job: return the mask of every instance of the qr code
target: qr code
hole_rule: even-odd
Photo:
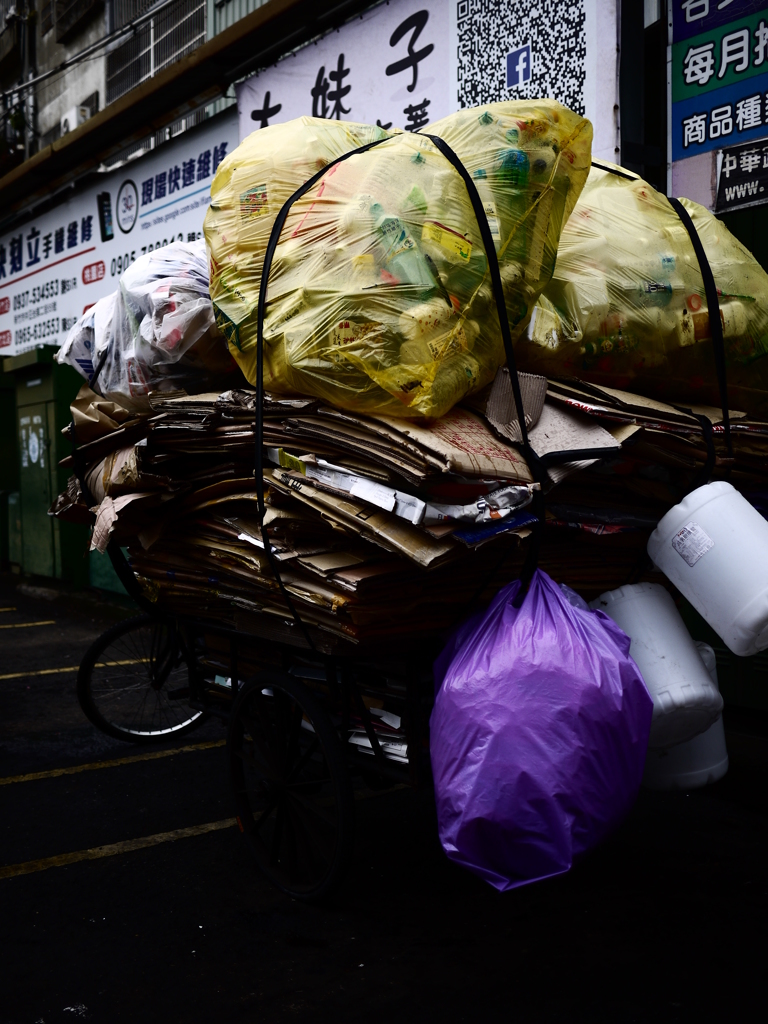
[[[585,60],[586,56],[585,0],[540,0],[536,2],[501,3],[497,0],[457,0],[458,57],[458,100],[461,108],[507,99],[552,97],[580,114],[584,113]],[[521,84],[507,89],[507,54],[530,43],[532,64],[530,77]]]

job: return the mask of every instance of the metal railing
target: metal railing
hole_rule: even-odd
[[[107,55],[106,80],[106,103],[110,103],[200,46],[206,40],[206,0],[178,0],[178,2],[164,8],[137,28],[134,35]],[[142,13],[141,7],[151,7],[142,0],[115,0],[113,16],[125,17],[125,24]]]
[[[116,31],[147,11],[158,2],[156,0],[110,0],[110,27],[112,31]]]

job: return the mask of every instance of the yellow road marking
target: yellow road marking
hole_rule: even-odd
[[[152,847],[181,839],[200,835],[234,826],[238,822],[234,817],[223,820],[176,830],[65,854],[0,867],[0,879],[39,872],[50,868],[65,866],[87,860],[94,860]],[[397,784],[388,790],[356,795],[356,801],[378,797],[397,790],[411,788],[406,784]],[[208,745],[221,745],[224,741]],[[154,756],[163,756],[161,752]]]
[[[170,831],[149,836],[106,845],[61,855],[38,859],[18,864],[0,867],[0,879],[38,872],[51,868],[64,866],[87,860],[94,860],[143,849],[231,827],[237,823],[233,817],[219,821]]]
[[[69,767],[33,773],[11,777],[0,778],[0,785],[4,785],[50,778],[138,762],[164,758],[182,753],[208,749],[224,746],[226,739],[214,740],[161,751],[151,751],[147,753]]]
[[[0,680],[6,680],[20,678],[75,672],[79,670],[79,665],[73,665],[59,668],[39,670],[24,672],[7,673],[0,676]]]
[[[0,675],[0,680],[57,674],[60,674],[78,671],[79,665],[58,668],[38,670],[27,672],[19,672]],[[125,659],[127,660],[112,661],[101,663],[96,663],[94,667],[98,668],[120,666],[147,663],[149,659]]]
[[[13,607],[3,607],[5,608],[0,608],[0,612],[15,612],[17,608]]]
[[[36,626],[41,626],[55,624],[55,620],[42,620],[44,621],[11,624],[0,624],[0,629],[21,628]]]

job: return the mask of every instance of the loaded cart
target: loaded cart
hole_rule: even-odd
[[[89,378],[72,407],[73,477],[52,514],[93,524],[92,547],[106,553],[143,614],[106,632],[84,657],[78,680],[79,701],[92,722],[112,735],[137,742],[192,731],[208,714],[224,717],[238,824],[265,876],[296,899],[319,899],[339,881],[352,850],[355,784],[435,786],[441,843],[447,854],[501,889],[560,873],[607,835],[633,806],[650,747],[669,763],[726,764],[713,652],[696,650],[673,602],[681,593],[707,618],[699,581],[733,562],[717,511],[707,531],[693,520],[714,495],[768,552],[764,505],[768,424],[759,417],[763,390],[738,386],[748,412],[733,411],[726,371],[762,331],[768,278],[699,207],[664,198],[622,168],[590,163],[590,124],[552,101],[522,101],[460,111],[418,135],[306,118],[256,132],[222,163],[213,185],[204,246],[178,244],[142,257],[121,277],[120,289],[81,317],[60,352]],[[761,579],[723,591],[723,612],[707,619],[737,654],[764,647]],[[627,252],[626,222],[659,254]],[[729,639],[740,605],[760,611]],[[635,643],[640,634],[652,636],[652,658]]]
[[[174,614],[149,601],[118,544],[113,539],[106,548],[119,578],[144,613],[111,628],[86,652],[78,676],[78,696],[84,712],[95,725],[112,736],[133,741],[160,740],[190,732],[209,715],[222,716],[228,724],[227,747],[238,824],[262,872],[280,889],[296,898],[310,900],[324,896],[340,879],[352,851],[354,826],[353,776],[376,788],[402,784],[419,787],[430,782],[428,723],[433,701],[432,663],[444,644],[445,634],[419,630],[389,646],[354,643],[305,623],[286,589],[265,528],[261,528],[262,544],[292,618],[240,613],[233,628],[186,614]],[[515,404],[522,449],[538,468],[540,461],[530,446],[493,241],[476,188],[453,152],[438,139],[439,148],[464,178],[490,259],[496,307],[508,361],[510,398]],[[255,496],[262,525],[265,517],[264,390],[259,378],[254,402]],[[274,226],[261,279],[264,294],[277,239],[293,202],[322,176],[319,172],[283,206]],[[494,558],[475,596],[480,598],[501,566]],[[262,366],[264,301],[260,302],[257,366]],[[506,524],[524,528],[540,524],[536,516],[527,513],[522,521]],[[80,485],[88,488],[82,451],[73,460],[82,467]],[[100,368],[97,364],[88,386],[96,387]],[[471,591],[460,603],[466,610],[473,604]],[[541,495],[527,484],[528,501]],[[535,564],[529,557],[526,570],[529,580]]]
[[[326,894],[341,877],[352,850],[354,819],[353,777],[358,777],[374,788],[403,784],[418,787],[431,783],[428,728],[434,689],[432,665],[448,633],[429,628],[429,614],[424,610],[425,627],[405,632],[388,644],[350,641],[304,621],[282,579],[281,567],[265,527],[265,479],[276,484],[265,461],[265,402],[262,378],[265,302],[271,262],[284,224],[293,204],[332,168],[354,154],[346,153],[312,177],[285,203],[272,228],[261,277],[256,359],[257,385],[239,410],[254,417],[248,442],[255,457],[254,478],[261,544],[290,615],[264,615],[239,611],[230,625],[151,602],[137,580],[142,567],[129,563],[115,539],[106,548],[120,580],[144,613],[109,629],[85,654],[78,677],[78,694],[83,711],[96,726],[114,737],[135,741],[160,740],[190,732],[209,715],[222,716],[228,723],[227,748],[239,826],[262,871],[275,885],[296,898],[311,900]],[[520,492],[500,498],[490,535],[507,532],[514,548],[533,529],[537,537],[541,524],[540,486],[548,465],[579,457],[573,450],[540,459],[530,445],[494,241],[478,191],[458,157],[439,137],[429,137],[437,150],[463,181],[488,258],[490,283],[509,373],[501,402],[508,414],[513,402],[520,447],[534,475],[513,447],[495,442],[514,473],[479,490]],[[509,548],[480,560],[466,592],[460,571],[455,576],[454,625],[499,579]],[[89,453],[80,448],[73,457],[84,493],[92,480],[85,471]],[[276,464],[289,469],[299,461],[279,448]],[[535,541],[522,571],[529,581],[535,568]],[[94,389],[107,359],[106,351],[88,383]],[[486,454],[478,465],[490,474],[499,468]],[[480,439],[487,450],[494,437],[485,429]],[[530,510],[512,516],[516,503]],[[470,419],[469,425],[477,434],[480,424]]]

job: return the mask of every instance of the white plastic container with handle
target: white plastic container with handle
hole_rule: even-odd
[[[729,765],[722,714],[720,714],[714,724],[703,733],[688,741],[669,748],[654,748],[648,750],[643,777],[643,787],[656,790],[685,790],[699,788],[717,781],[725,775]],[[715,687],[717,683],[715,652],[710,646],[702,642],[695,643]]]
[[[590,608],[602,610],[611,617],[631,639],[630,654],[640,670],[654,703],[649,748],[668,748],[687,741],[708,729],[716,720],[722,709],[723,702],[671,597],[660,584],[638,583],[605,593],[590,603]]]
[[[719,635],[732,652],[740,656],[748,656],[768,648],[768,523],[732,485],[722,480],[697,488],[663,517],[648,541],[648,553],[653,561]]]

